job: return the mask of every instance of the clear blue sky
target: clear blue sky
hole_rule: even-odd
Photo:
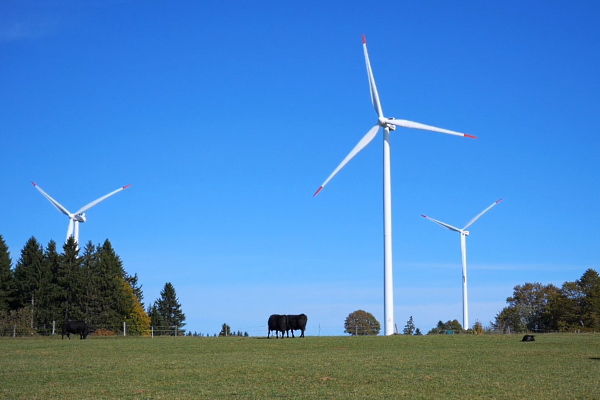
[[[261,336],[270,313],[308,314],[308,335],[342,335],[345,316],[357,309],[369,310],[383,323],[382,135],[342,170],[315,199],[313,192],[376,121],[370,98],[360,37],[366,35],[374,73],[385,114],[476,135],[477,140],[406,129],[392,132],[395,320],[401,331],[411,315],[422,332],[431,329],[439,320],[462,319],[460,248],[459,236],[419,217],[422,213],[459,227],[500,197],[505,200],[472,226],[468,241],[470,320],[489,325],[517,284],[536,282],[560,284],[579,278],[587,268],[600,269],[599,167],[600,5],[593,1],[482,2],[478,1],[365,2],[349,1],[202,1],[5,1],[0,4],[0,182],[2,187],[0,228],[15,263],[27,239],[34,235],[44,246],[52,239],[62,244],[69,221],[32,187],[31,180],[72,211],[123,185],[134,185],[88,211],[88,222],[81,225],[80,241],[98,244],[109,238],[129,274],[138,273],[147,304],[153,302],[166,282],[174,284],[191,331],[215,334],[223,324]]]

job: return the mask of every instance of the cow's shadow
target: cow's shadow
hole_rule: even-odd
[[[589,359],[591,360],[600,361],[600,357],[590,357]]]

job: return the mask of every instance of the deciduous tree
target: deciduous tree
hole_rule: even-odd
[[[352,335],[378,335],[381,329],[380,324],[372,314],[363,310],[358,310],[349,314],[345,321],[344,327],[345,329],[345,333]]]

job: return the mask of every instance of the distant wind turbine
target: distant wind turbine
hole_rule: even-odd
[[[71,213],[64,207],[45,192],[34,182],[32,182],[33,186],[57,208],[62,213],[68,216],[70,220],[66,238],[67,241],[72,236],[77,244],[79,243],[79,223],[86,222],[85,210],[86,211],[109,197],[131,186],[132,185],[127,185],[120,188],[95,200],[81,208],[76,213]]]
[[[460,233],[462,262],[462,271],[463,307],[463,329],[469,329],[467,285],[467,269],[466,246],[466,236],[468,236],[470,232],[465,230],[470,226],[478,219],[503,199],[499,199],[472,219],[461,229],[429,217],[422,214],[422,217],[426,218],[450,230]]]
[[[412,128],[474,138],[474,136],[406,120],[398,120],[384,116],[378,94],[367,51],[366,39],[363,34],[362,40],[372,102],[378,117],[377,124],[371,128],[314,194],[315,197],[335,175],[357,154],[373,140],[381,127],[384,131],[383,142],[383,157],[384,161],[383,172],[384,222],[384,327],[385,335],[393,334],[394,325],[392,259],[392,237],[391,194],[390,151],[389,132],[394,131],[397,127]]]

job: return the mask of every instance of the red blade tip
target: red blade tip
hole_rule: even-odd
[[[322,186],[314,193],[313,197],[314,197],[319,194],[319,193],[323,188],[323,186]]]
[[[33,186],[37,186],[35,182],[31,181],[33,182],[31,182]]]
[[[366,38],[364,34],[362,36],[362,40],[363,44],[366,44]]]
[[[477,139],[477,137],[472,135],[466,134],[464,134],[465,137]]]
[[[496,204],[502,201],[504,199],[500,199],[496,201]]]
[[[121,189],[125,189],[133,185],[131,184],[125,186]]]
[[[421,215],[422,217],[427,218],[427,216],[425,215]]]

